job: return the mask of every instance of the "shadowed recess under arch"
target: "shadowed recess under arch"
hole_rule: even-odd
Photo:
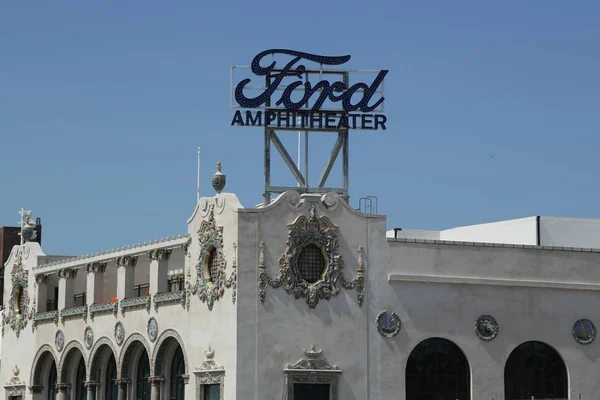
[[[405,379],[406,389],[406,400],[437,399],[470,400],[470,369],[467,358],[458,346],[449,340],[441,338],[429,338],[418,344],[412,351],[407,362]]]

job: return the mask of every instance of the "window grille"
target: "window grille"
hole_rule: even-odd
[[[313,244],[309,244],[302,249],[297,259],[298,270],[302,278],[309,283],[314,283],[321,279],[325,269],[325,259],[321,250],[319,247]]]
[[[185,286],[184,285],[184,276],[182,275],[175,275],[171,277],[168,279],[169,292],[178,292],[184,290]]]
[[[216,283],[218,280],[220,263],[219,260],[218,253],[217,249],[213,247],[210,252],[208,263],[209,272],[210,280],[211,282]]]

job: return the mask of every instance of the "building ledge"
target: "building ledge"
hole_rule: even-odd
[[[452,245],[457,245],[475,247],[502,248],[523,249],[527,249],[551,251],[562,251],[577,252],[596,253],[600,253],[600,249],[592,248],[564,247],[528,245],[516,244],[495,243],[479,242],[453,241],[428,239],[393,238],[386,238],[388,242],[427,244]]]
[[[594,284],[575,282],[564,282],[536,280],[517,280],[498,278],[480,278],[452,276],[415,275],[398,273],[390,273],[388,276],[388,282],[392,283],[397,282],[409,282],[447,284],[478,285],[509,287],[541,288],[548,289],[576,290],[595,291],[600,291],[600,284]]]

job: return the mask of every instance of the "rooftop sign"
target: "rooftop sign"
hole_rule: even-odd
[[[255,56],[250,67],[231,67],[231,108],[237,108],[230,125],[247,126],[261,126],[283,129],[339,130],[344,129],[386,129],[387,118],[383,113],[383,83],[388,70],[375,71],[361,70],[343,70],[323,67],[342,65],[350,60],[350,55],[340,56],[324,56],[283,49],[270,49],[262,52]],[[371,74],[375,77],[368,83],[361,81],[353,82],[351,78]],[[278,68],[275,56],[292,58],[286,64]],[[234,86],[234,72],[246,73],[245,77]],[[315,68],[306,68],[305,62],[317,64]],[[339,79],[332,82],[328,78]],[[248,69],[255,75],[248,74]],[[239,109],[255,109],[243,111]]]

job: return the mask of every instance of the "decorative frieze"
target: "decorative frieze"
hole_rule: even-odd
[[[41,323],[53,322],[58,325],[59,316],[59,312],[56,310],[54,311],[40,312],[33,315],[32,319],[33,321],[33,325],[36,326]]]
[[[358,247],[359,260],[356,277],[348,282],[344,275],[345,262],[338,251],[338,228],[325,216],[317,217],[314,204],[310,207],[309,217],[301,215],[294,222],[288,226],[289,231],[286,250],[279,260],[279,275],[274,277],[269,276],[266,271],[264,241],[259,244],[260,251],[258,273],[259,300],[263,305],[265,300],[267,287],[278,288],[283,286],[285,291],[294,295],[295,299],[306,298],[309,308],[315,308],[321,299],[329,300],[333,296],[338,296],[340,288],[357,290],[357,303],[361,308],[364,300],[364,269],[363,246]],[[299,260],[304,250],[310,246],[315,247],[318,252],[323,257],[324,267],[320,278],[309,282],[302,274]]]
[[[90,316],[93,321],[95,315],[99,314],[108,313],[112,313],[116,318],[118,311],[118,301],[114,301],[112,302],[102,303],[98,303],[90,305],[89,308]]]
[[[138,297],[126,299],[122,299],[120,302],[120,307],[123,316],[126,310],[136,309],[141,308],[146,308],[150,312],[151,302],[151,296],[141,296],[143,297]]]
[[[88,312],[87,306],[80,306],[76,307],[66,308],[60,311],[61,324],[67,319],[70,319],[75,318],[81,316],[85,322],[86,320],[87,322],[87,310]]]
[[[184,289],[183,291],[163,293],[159,293],[155,294],[153,299],[155,310],[158,310],[159,306],[179,302],[185,309],[186,301],[186,292]]]

